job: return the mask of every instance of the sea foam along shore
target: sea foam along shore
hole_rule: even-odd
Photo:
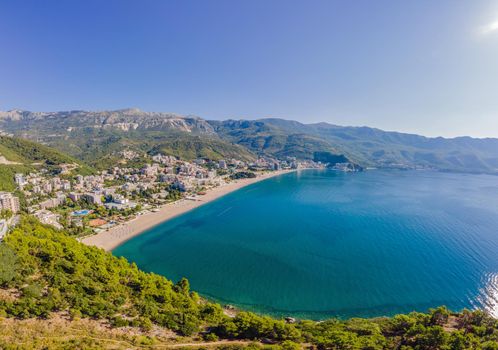
[[[91,245],[110,251],[126,241],[159,224],[189,211],[200,206],[246,186],[266,179],[294,171],[295,170],[283,170],[260,174],[256,178],[236,180],[209,190],[205,195],[199,197],[195,200],[184,199],[163,205],[157,212],[149,212],[136,218],[114,227],[106,231],[91,236],[85,237],[81,240],[84,244]]]

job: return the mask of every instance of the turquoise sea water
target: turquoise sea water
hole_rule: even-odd
[[[254,311],[276,315],[292,315],[317,319],[329,317],[371,317],[413,311],[422,311],[443,304],[454,310],[481,306],[496,314],[498,295],[498,177],[492,176],[413,171],[372,171],[351,174],[322,170],[305,170],[284,175],[251,185],[158,226],[118,247],[114,253],[128,258],[146,271],[153,271],[176,281],[185,276],[190,280],[192,289],[207,297]]]

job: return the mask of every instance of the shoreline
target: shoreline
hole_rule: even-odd
[[[132,238],[157,225],[172,219],[219,198],[230,193],[252,184],[274,177],[296,171],[297,170],[283,170],[260,174],[256,178],[235,180],[217,187],[211,189],[197,200],[182,199],[177,201],[166,204],[158,208],[159,212],[149,212],[126,222],[113,227],[106,231],[89,236],[84,237],[79,241],[87,245],[94,246],[110,251]]]

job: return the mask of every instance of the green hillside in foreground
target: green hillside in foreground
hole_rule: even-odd
[[[85,246],[64,233],[42,225],[30,218],[23,218],[21,224],[12,231],[0,245],[0,330],[0,348],[45,348],[92,349],[105,348],[164,348],[164,335],[170,331],[169,342],[205,348],[211,344],[215,347],[229,349],[270,347],[262,343],[273,343],[273,349],[295,349],[305,347],[328,349],[498,349],[498,321],[480,311],[453,313],[442,307],[426,313],[412,313],[389,318],[312,321],[300,321],[290,324],[280,320],[247,312],[239,312],[234,318],[225,315],[220,305],[206,301],[190,290],[187,279],[174,283],[161,276],[139,270],[136,265],[97,248]],[[65,327],[55,328],[49,337],[37,336],[32,329],[40,329],[41,334],[58,322],[69,322]],[[102,335],[113,330],[116,342],[110,342]],[[81,321],[90,320],[105,325],[98,328]],[[40,324],[37,320],[51,320]],[[236,339],[237,343],[223,342]]]
[[[76,159],[50,147],[31,141],[16,137],[0,136],[0,191],[12,191],[15,189],[14,178],[14,173],[27,173],[36,169],[43,168],[57,172],[60,164],[73,164],[77,166],[75,170],[77,173],[86,174],[93,172],[93,169]]]

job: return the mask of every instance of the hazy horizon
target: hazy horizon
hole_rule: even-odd
[[[6,53],[0,57],[0,110],[20,109],[34,111],[93,110],[117,110],[133,104],[142,110],[196,115],[209,120],[279,118],[308,123],[324,122],[347,126],[365,126],[432,137],[498,137],[498,22],[498,2],[489,0],[455,2],[450,0],[397,2],[385,0],[348,2],[344,1],[234,1],[222,0],[214,2],[186,1],[109,1],[61,2],[53,0],[40,1],[0,2],[0,42]]]

